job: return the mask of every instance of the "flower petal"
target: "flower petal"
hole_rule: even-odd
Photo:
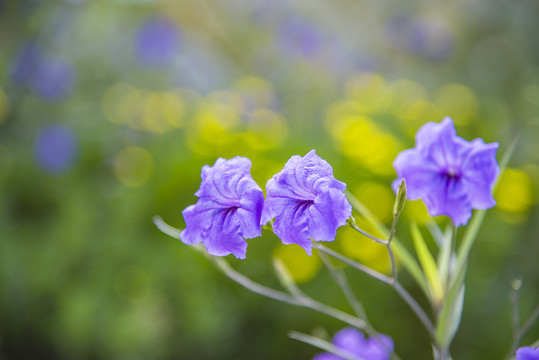
[[[238,259],[244,259],[246,256],[247,243],[243,238],[241,231],[241,224],[236,209],[227,209],[214,213],[211,221],[211,225],[206,236],[201,240],[210,255],[221,256],[225,256],[233,253]]]
[[[329,188],[321,192],[317,195],[313,204],[309,208],[309,214],[308,223],[309,233],[312,238],[317,241],[331,241],[335,240],[336,232],[337,228],[346,224],[347,219],[352,215],[352,209],[343,192],[333,188]]]
[[[277,216],[273,225],[274,232],[281,240],[285,244],[299,244],[310,256],[312,252],[312,243],[309,238],[307,219],[307,209],[310,202],[294,200],[288,200],[284,207],[282,212]]]
[[[343,358],[341,357],[328,352],[324,352],[316,355],[315,356],[312,360],[342,360]]]
[[[443,175],[438,175],[430,184],[428,192],[423,199],[431,216],[447,215],[451,218],[454,225],[459,226],[467,224],[468,221],[472,214],[470,202],[462,182],[458,181],[454,178],[449,178]]]
[[[211,224],[215,211],[207,210],[199,211],[194,204],[181,211],[187,226],[180,234],[180,238],[182,242],[188,245],[196,244],[202,241],[205,235]]]
[[[498,148],[498,143],[494,143],[486,144],[482,139],[477,139],[472,142],[473,150],[467,158],[462,167],[462,180],[469,196],[472,207],[478,209],[486,209],[494,206],[496,202],[493,197],[491,189],[498,175],[500,170],[496,160],[496,152]]]
[[[536,350],[532,347],[520,347],[516,352],[516,360],[539,360],[539,346]]]
[[[423,196],[427,192],[432,182],[439,174],[439,170],[437,165],[425,158],[419,150],[414,149],[411,149],[400,152],[392,164],[396,170],[399,180],[396,185],[400,184],[400,179],[405,178],[407,186],[407,198],[411,200],[416,200]]]

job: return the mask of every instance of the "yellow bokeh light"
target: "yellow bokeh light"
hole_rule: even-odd
[[[238,80],[235,85],[234,88],[241,98],[243,110],[248,113],[261,108],[270,108],[274,99],[274,92],[270,83],[263,79],[255,77],[245,77]]]
[[[118,153],[114,160],[113,166],[116,177],[124,184],[131,187],[139,186],[143,184],[151,177],[153,170],[153,160],[151,154],[146,150],[140,147],[132,146],[128,146]]]
[[[346,83],[346,92],[348,97],[352,100],[356,101],[361,112],[368,114],[378,112],[386,112],[392,100],[392,94],[383,77],[377,74],[371,73],[365,73],[353,77]]]
[[[354,122],[350,122],[343,134],[342,145],[342,150],[345,155],[357,161],[374,173],[382,175],[390,175],[394,173],[392,163],[401,148],[399,143],[394,137],[372,121],[366,118],[357,117]]]
[[[497,208],[515,214],[522,214],[527,212],[534,201],[533,198],[533,189],[530,177],[522,170],[507,168],[502,175],[494,195],[497,202]]]
[[[450,116],[457,125],[464,125],[469,123],[476,118],[478,110],[478,101],[476,95],[472,90],[465,86],[457,84],[449,84],[439,89],[435,96],[435,102],[445,116]]]
[[[392,215],[395,198],[395,195],[389,186],[387,186],[374,182],[363,182],[354,192],[354,194],[360,202],[366,206],[379,221],[386,222],[392,219]]]
[[[170,92],[154,93],[148,93],[145,99],[143,111],[143,115],[141,119],[141,124],[143,128],[150,131],[159,133],[168,131],[174,128],[178,128],[182,126],[182,118],[184,110],[184,106],[181,98],[178,93]]]
[[[129,84],[117,84],[106,91],[103,96],[102,103],[102,109],[106,117],[112,122],[118,124],[127,124],[136,122],[142,116],[142,109],[144,102],[144,95],[142,91]]]
[[[314,277],[321,265],[321,261],[313,250],[313,255],[310,256],[306,254],[305,250],[298,245],[279,245],[276,251],[275,256],[281,260],[287,268],[295,281],[299,283],[308,281]]]
[[[0,124],[4,121],[8,112],[9,108],[9,102],[7,97],[5,93],[1,88],[0,91]]]
[[[246,127],[247,133],[246,141],[253,148],[261,150],[268,150],[276,147],[282,143],[287,136],[288,131],[288,127],[285,119],[276,113],[265,109],[260,109],[253,113],[248,122]]]
[[[412,108],[417,107],[417,102],[425,101],[426,95],[425,89],[417,82],[409,80],[399,80],[391,84],[390,89],[392,94],[391,111],[397,116],[401,116],[417,110]]]
[[[407,200],[404,207],[403,214],[409,220],[419,224],[424,224],[428,222],[432,219],[442,219],[439,217],[431,218],[423,201],[419,200],[411,201],[412,200]]]

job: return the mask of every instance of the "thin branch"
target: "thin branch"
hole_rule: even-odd
[[[350,259],[320,244],[314,244],[315,248],[357,269],[386,284],[393,286],[397,292],[401,297],[417,315],[431,336],[434,337],[435,331],[432,322],[424,311],[410,294],[399,283],[394,281],[394,279],[386,276]]]
[[[345,273],[341,269],[337,269],[333,264],[326,254],[321,251],[317,251],[319,256],[333,278],[345,296],[350,305],[358,317],[364,320],[368,323],[368,320],[366,312],[363,306],[353,292],[346,277]]]
[[[397,282],[392,285],[401,297],[410,307],[414,311],[421,321],[433,339],[435,336],[435,329],[433,323],[421,307],[399,282]]]
[[[226,260],[212,256],[208,256],[218,267],[221,271],[230,278],[251,291],[260,295],[293,305],[301,305],[302,303],[295,298],[285,293],[262,285],[253,281],[237,271],[232,268]]]
[[[521,336],[522,336],[532,327],[539,317],[539,304],[535,309],[531,316],[522,328],[521,331]]]
[[[293,339],[313,346],[331,353],[336,355],[347,360],[367,360],[353,355],[348,352],[345,352],[336,347],[331,343],[317,337],[312,336],[295,331],[290,331],[288,336]]]
[[[347,257],[328,248],[318,243],[314,244],[314,246],[317,249],[340,261],[345,263],[357,269],[378,280],[384,283],[391,285],[394,282],[391,278],[376,271],[366,266],[352,260]]]
[[[334,308],[328,305],[319,302],[306,295],[296,284],[285,265],[280,261],[274,258],[274,267],[279,279],[283,285],[301,305],[347,323],[359,329],[364,329],[366,325],[365,321],[347,313]]]
[[[348,224],[351,228],[355,230],[361,234],[378,243],[386,245],[387,241],[380,239],[368,233],[357,226],[356,224],[352,222],[348,222]]]

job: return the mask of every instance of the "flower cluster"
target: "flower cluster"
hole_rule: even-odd
[[[343,192],[347,186],[334,178],[331,166],[313,151],[302,157],[295,155],[287,162],[283,170],[270,179],[266,185],[267,197],[265,203],[262,191],[250,175],[251,162],[248,158],[238,157],[228,160],[219,158],[213,167],[204,166],[202,170],[202,180],[200,188],[195,194],[199,199],[196,204],[186,208],[183,212],[187,227],[180,235],[181,240],[187,244],[203,243],[210,255],[224,256],[232,253],[239,259],[245,258],[247,243],[243,240],[261,236],[261,226],[274,219],[274,230],[284,244],[298,244],[311,254],[311,238],[317,241],[334,241],[336,234],[336,229],[345,224],[353,211]]]
[[[354,328],[349,327],[341,330],[334,335],[333,340],[333,344],[337,350],[352,357],[357,357],[364,360],[389,360],[394,348],[393,340],[388,335],[380,335],[377,337],[365,338],[362,332]],[[322,353],[315,356],[312,360],[343,360],[342,357],[329,353]]]

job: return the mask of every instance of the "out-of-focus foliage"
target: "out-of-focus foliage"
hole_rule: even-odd
[[[415,131],[424,123],[452,116],[461,136],[500,142],[500,156],[515,136],[521,136],[518,148],[495,194],[498,204],[488,214],[470,260],[462,325],[451,350],[456,359],[502,358],[510,344],[509,286],[514,277],[524,278],[521,311],[526,314],[539,302],[536,258],[539,251],[539,41],[539,5],[533,1],[385,2],[379,0],[322,2],[307,1],[59,0],[0,0],[0,155],[0,359],[44,358],[49,359],[309,359],[316,351],[286,338],[289,328],[309,332],[321,324],[332,334],[343,325],[321,315],[259,298],[223,277],[201,255],[159,233],[150,222],[155,213],[177,227],[184,226],[180,211],[194,202],[202,165],[213,164],[217,157],[247,156],[253,161],[253,178],[262,186],[294,154],[303,155],[313,148],[333,165],[335,176],[383,222],[390,222],[394,196],[390,186],[395,174],[391,163],[398,152],[413,145]],[[281,257],[308,293],[338,307],[347,307],[316,255],[309,257],[293,246],[284,247],[273,234],[264,232],[262,238],[250,240],[246,261],[232,261],[241,271],[266,284],[278,286],[271,270],[271,256]],[[430,348],[420,324],[391,290],[347,269],[348,275],[378,329],[394,337],[397,351],[405,358],[430,359]],[[390,270],[384,249],[342,228],[331,246],[381,271]],[[428,217],[421,202],[407,202],[397,234],[409,247],[407,221],[424,224]],[[537,324],[524,339],[525,345],[539,337]],[[435,219],[443,227],[448,219]]]

